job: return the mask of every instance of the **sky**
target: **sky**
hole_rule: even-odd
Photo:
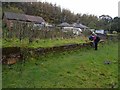
[[[118,16],[118,3],[120,0],[40,0],[38,1],[53,3],[51,4],[56,4],[60,6],[62,7],[60,8],[65,8],[70,10],[70,11],[75,13],[76,15],[76,13],[85,14],[90,14],[98,16],[105,14],[103,15],[109,15],[114,18],[114,17]]]

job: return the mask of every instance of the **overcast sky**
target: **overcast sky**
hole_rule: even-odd
[[[99,16],[103,14],[112,16],[113,17],[119,16],[118,15],[118,3],[120,0],[38,0],[44,2],[46,2],[44,1],[59,5],[62,7],[60,8],[65,8],[70,10],[70,11],[75,13],[76,15],[76,13],[87,14],[93,14]]]

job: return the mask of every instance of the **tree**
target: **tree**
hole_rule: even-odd
[[[110,30],[110,26],[112,19],[112,17],[108,15],[103,15],[99,16],[99,24],[101,28],[106,30]]]
[[[56,5],[57,4],[53,4],[46,2],[32,2],[34,3],[28,2],[20,2],[22,3],[18,2],[4,2],[2,6],[6,8],[3,10],[7,10],[6,9],[12,12],[24,13],[29,15],[38,16],[42,17],[46,22],[54,24],[60,24],[62,22],[67,22],[71,24],[76,22],[77,23],[81,23],[89,27],[94,29],[98,29],[113,30],[114,28],[118,31],[119,30],[119,26],[118,25],[120,24],[116,23],[119,21],[117,18],[113,20],[109,15],[102,15],[98,17],[94,15],[83,14],[83,15],[79,13],[77,14],[72,13],[70,10],[66,9],[61,9],[61,7]],[[117,25],[117,29],[116,27]]]
[[[114,31],[120,32],[120,18],[118,17],[116,17],[112,20],[111,25],[111,30],[110,28],[111,32]]]

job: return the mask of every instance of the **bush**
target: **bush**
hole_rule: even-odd
[[[114,31],[111,33],[116,34],[117,34],[117,31]]]

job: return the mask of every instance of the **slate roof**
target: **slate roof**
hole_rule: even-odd
[[[79,24],[75,23],[74,22],[73,27],[84,29],[84,28],[88,28],[88,27],[80,23]]]
[[[16,20],[27,21],[31,22],[40,23],[45,22],[45,21],[42,17],[29,15],[17,13],[8,12],[4,12],[4,15],[7,19],[12,20]]]
[[[64,27],[69,27],[71,25],[69,23],[65,22],[60,24],[57,26]]]

